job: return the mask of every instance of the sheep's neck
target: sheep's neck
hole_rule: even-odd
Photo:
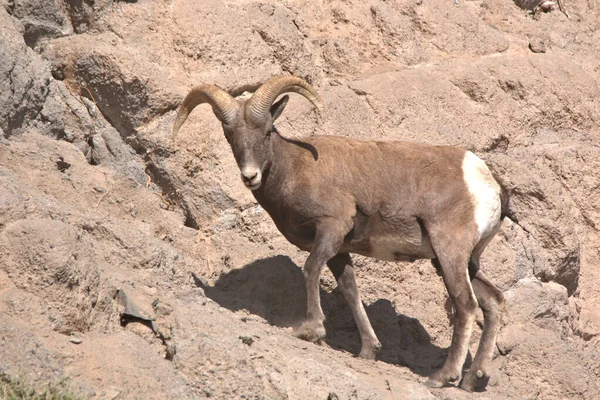
[[[252,193],[258,202],[269,214],[273,215],[272,213],[279,202],[280,188],[285,184],[286,178],[290,173],[290,162],[299,150],[305,151],[298,146],[299,141],[282,137],[277,131],[273,131],[271,137],[270,155],[269,156],[270,161],[267,167],[263,172],[263,181],[261,187]]]

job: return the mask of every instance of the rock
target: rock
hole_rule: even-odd
[[[83,103],[80,98],[77,98],[77,93],[71,93],[64,82],[52,80],[49,86],[49,94],[39,115],[41,121],[37,127],[46,135],[74,143],[78,146],[88,146],[87,137],[94,134],[96,130],[100,130],[101,125],[98,120],[92,117]]]
[[[40,112],[48,95],[51,78],[50,72],[45,62],[36,55],[25,43],[22,36],[15,26],[13,21],[4,8],[0,6],[0,49],[2,56],[0,60],[0,83],[0,127],[4,132],[6,138],[22,131],[25,126],[31,123]]]
[[[552,1],[542,1],[539,5],[539,9],[544,12],[550,12],[554,7],[556,3]]]
[[[597,337],[600,335],[600,311],[596,310],[591,310],[586,307],[581,309],[577,326],[575,333],[582,338],[587,341]]]
[[[122,320],[126,321],[129,319],[147,321],[151,326],[153,331],[157,330],[154,320],[156,320],[151,304],[146,304],[143,300],[141,295],[129,289],[127,291],[123,289],[118,289],[116,299],[118,304],[122,307],[120,312]]]
[[[242,342],[243,343],[249,346],[251,346],[254,342],[254,338],[250,336],[239,336],[239,338]]]
[[[271,49],[276,60],[278,60],[284,70],[292,74],[303,78],[313,85],[320,86],[322,77],[321,73],[315,64],[316,59],[315,48],[310,42],[306,41],[295,23],[295,15],[286,7],[279,5],[268,6],[269,10],[265,10],[265,6],[255,3],[249,10],[250,21],[264,42]]]
[[[534,53],[545,53],[546,51],[546,46],[544,42],[540,39],[534,39],[529,42],[529,49]]]
[[[74,30],[79,34],[98,29],[102,26],[102,21],[103,15],[106,11],[110,11],[113,6],[113,2],[110,0],[96,0],[91,2],[80,0],[68,0],[64,2],[68,11]]]
[[[521,343],[522,343],[524,332],[526,332],[526,328],[527,324],[512,323],[503,327],[500,331],[498,335],[497,342],[497,347],[501,355],[507,355]]]
[[[544,1],[542,0],[513,0],[516,5],[525,10],[533,11],[534,10]]]
[[[148,113],[161,113],[176,106],[174,94],[166,92],[168,96],[149,96],[148,90],[154,90],[142,82],[164,82],[158,78],[169,73],[156,68],[140,70],[140,66],[147,64],[139,52],[128,51],[124,48],[117,48],[109,43],[111,35],[105,33],[99,41],[105,49],[99,53],[89,52],[89,48],[80,37],[75,37],[70,40],[48,44],[44,50],[45,54],[50,58],[54,69],[65,75],[65,82],[79,92],[80,96],[88,98],[100,110],[123,137],[127,137],[131,135],[136,127],[148,122]],[[65,59],[56,55],[67,51],[78,55],[65,64]],[[163,89],[158,93],[166,93]]]
[[[532,166],[528,160],[538,159],[526,154],[531,151],[525,149],[492,156],[489,161],[496,173],[501,176],[505,185],[510,188],[511,194],[510,201],[511,217],[531,238],[527,256],[533,268],[533,275],[544,281],[556,281],[566,287],[569,294],[573,294],[578,287],[579,271],[581,264],[580,254],[581,250],[580,232],[577,227],[580,216],[577,204],[550,167],[534,162]],[[545,153],[543,146],[534,146],[533,152],[540,155]],[[534,176],[525,171],[535,168],[537,172]]]
[[[15,325],[3,318],[0,324],[0,374],[15,378],[18,377],[26,381],[31,384],[51,382],[55,377],[60,376],[64,373],[64,367],[61,365],[60,356],[45,346],[29,331]]]
[[[541,282],[535,278],[526,278],[521,280],[512,288],[505,292],[506,305],[504,322],[512,324],[521,324],[532,323],[541,328],[556,331],[564,330],[569,317],[569,308],[567,300],[567,291],[565,287],[554,282],[546,283]]]
[[[24,38],[26,43],[29,47],[34,48],[40,40],[70,35],[73,31],[64,2],[57,0],[43,1],[45,0],[14,0],[9,10],[14,18],[19,18],[25,29]]]

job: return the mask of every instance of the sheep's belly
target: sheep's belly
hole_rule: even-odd
[[[435,254],[433,250],[428,236],[425,235],[418,238],[409,239],[405,239],[393,236],[378,236],[370,238],[370,250],[368,256],[386,261],[413,261],[416,259],[430,259],[435,258]]]

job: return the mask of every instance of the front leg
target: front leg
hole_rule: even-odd
[[[361,338],[362,346],[359,357],[374,360],[377,353],[381,348],[381,344],[377,338],[366,313],[358,291],[358,288],[353,270],[351,256],[347,253],[342,254],[338,254],[326,263],[336,278],[338,285],[350,307],[354,317]]]
[[[296,336],[308,341],[315,342],[324,339],[325,335],[324,320],[324,315],[321,307],[319,285],[321,271],[326,262],[336,255],[343,242],[343,238],[351,228],[351,224],[346,223],[330,218],[325,221],[321,221],[318,226],[313,246],[307,259],[304,266],[304,274],[307,292],[307,309],[306,320],[296,332]]]

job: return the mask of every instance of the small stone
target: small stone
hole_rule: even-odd
[[[248,336],[239,336],[239,338],[242,342],[243,343],[249,346],[250,346],[254,343],[254,339],[252,337]]]
[[[73,337],[69,338],[69,340],[71,343],[77,344],[81,344],[82,342],[82,340],[80,338]]]
[[[524,329],[523,325],[517,324],[509,325],[503,328],[499,333],[497,340],[497,348],[501,355],[506,355],[513,351],[521,342]]]
[[[546,51],[545,43],[541,40],[539,39],[535,39],[530,41],[529,46],[530,50],[535,53],[545,53]]]
[[[551,1],[543,1],[539,6],[542,11],[545,12],[551,12],[555,4],[555,2]]]
[[[66,162],[62,156],[59,156],[57,160],[55,161],[57,169],[61,172],[65,173],[71,166],[73,164]]]
[[[96,191],[100,193],[105,193],[106,191],[107,190],[103,187],[99,186],[95,186],[94,189]]]
[[[103,398],[112,400],[117,398],[120,396],[121,392],[121,390],[114,388],[111,387],[111,388],[106,389],[104,393],[102,394],[104,395]]]
[[[168,344],[166,345],[165,354],[165,359],[171,361],[173,360],[175,355],[176,355],[176,348],[174,344]]]

